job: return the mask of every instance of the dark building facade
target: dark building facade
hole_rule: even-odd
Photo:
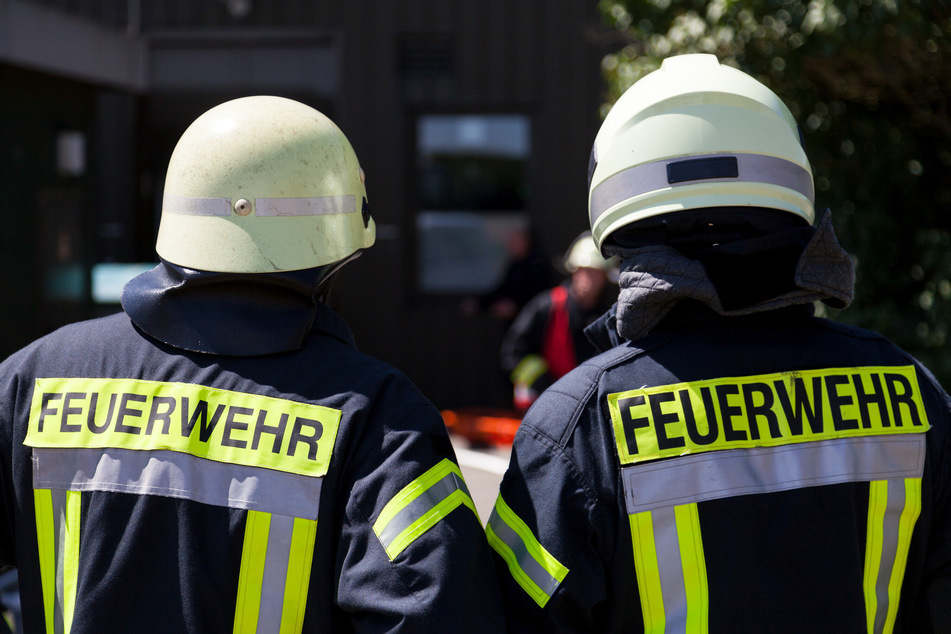
[[[153,245],[160,212],[165,165],[180,134],[198,114],[224,100],[252,94],[274,94],[302,100],[332,117],[351,140],[366,172],[371,209],[378,224],[378,243],[342,272],[332,303],[353,327],[360,348],[403,369],[439,407],[507,406],[508,386],[495,361],[505,322],[484,312],[463,311],[467,299],[487,293],[503,274],[510,235],[530,231],[544,256],[555,260],[586,225],[586,167],[602,98],[597,3],[572,0],[349,0],[335,3],[306,0],[0,0],[0,264],[0,355],[4,356],[63,323],[117,311],[117,287],[140,267],[155,261]]]

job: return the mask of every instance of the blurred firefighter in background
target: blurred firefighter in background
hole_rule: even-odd
[[[601,255],[589,232],[584,232],[573,241],[560,264],[568,276],[562,283],[533,297],[519,313],[504,337],[500,352],[500,366],[510,377],[513,384],[513,405],[521,414],[527,410],[542,391],[585,360],[597,353],[584,334],[584,329],[609,309],[615,296],[613,285],[617,277],[617,264],[613,258],[607,259]]]

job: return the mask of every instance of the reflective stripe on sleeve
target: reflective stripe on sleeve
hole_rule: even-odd
[[[249,511],[247,515],[235,613],[234,634],[265,633],[288,634],[302,632],[303,619],[316,534],[316,521]]]
[[[519,383],[527,385],[531,385],[548,371],[548,365],[544,358],[540,355],[534,354],[530,354],[521,359],[512,372],[510,378],[513,383]]]
[[[500,495],[497,499],[486,528],[486,532],[489,543],[507,564],[510,572],[515,580],[538,605],[543,608],[569,572],[567,568],[544,548],[525,523],[511,509]]]
[[[34,499],[44,611],[47,633],[56,634],[70,631],[76,599],[81,523],[81,493],[69,491],[52,491],[48,489],[34,489]]]
[[[866,539],[865,592],[868,633],[889,633],[893,631],[897,614],[902,584],[913,530],[921,509],[921,478],[909,478],[870,482],[867,541]]]
[[[445,459],[406,486],[386,504],[372,528],[392,560],[414,541],[462,504],[467,507],[475,514],[478,522],[478,514],[459,467],[449,459]]]

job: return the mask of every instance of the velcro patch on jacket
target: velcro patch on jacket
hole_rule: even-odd
[[[25,445],[37,448],[109,448],[150,451],[168,450],[224,463],[264,468],[313,477],[322,477],[327,473],[341,418],[340,410],[283,399],[219,389],[201,385],[128,379],[89,378],[44,378],[36,379]]]
[[[707,380],[644,388],[609,394],[607,398],[621,464],[631,464],[668,457],[716,450],[773,446],[838,438],[924,432],[930,429],[914,366],[829,368]]]

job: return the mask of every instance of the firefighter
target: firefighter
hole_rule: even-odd
[[[581,365],[541,395],[522,422],[487,530],[494,551],[512,632],[951,632],[951,472],[948,397],[928,370],[881,335],[814,316],[816,301],[843,309],[852,299],[854,274],[851,260],[837,242],[828,211],[815,215],[812,172],[794,118],[777,96],[755,79],[706,55],[673,56],[625,92],[605,119],[595,140],[590,172],[589,215],[593,236],[603,253],[621,257],[619,302],[588,330],[606,351]]]
[[[585,336],[584,329],[600,316],[612,304],[609,281],[616,281],[616,265],[613,258],[604,259],[587,230],[577,237],[568,248],[560,265],[569,276],[561,284],[538,294],[522,309],[504,336],[500,352],[500,365],[513,382],[513,406],[523,414],[541,392],[580,363],[597,352]]]
[[[494,631],[500,628],[499,595],[484,534],[439,413],[399,371],[357,351],[348,326],[323,302],[337,270],[375,242],[375,224],[368,207],[363,173],[351,145],[333,122],[311,107],[285,98],[258,96],[228,101],[201,115],[181,136],[168,165],[157,245],[160,265],[127,283],[121,298],[124,313],[61,328],[11,356],[0,367],[0,457],[3,506],[0,522],[0,564],[18,568],[24,626],[27,631],[142,632]]]

